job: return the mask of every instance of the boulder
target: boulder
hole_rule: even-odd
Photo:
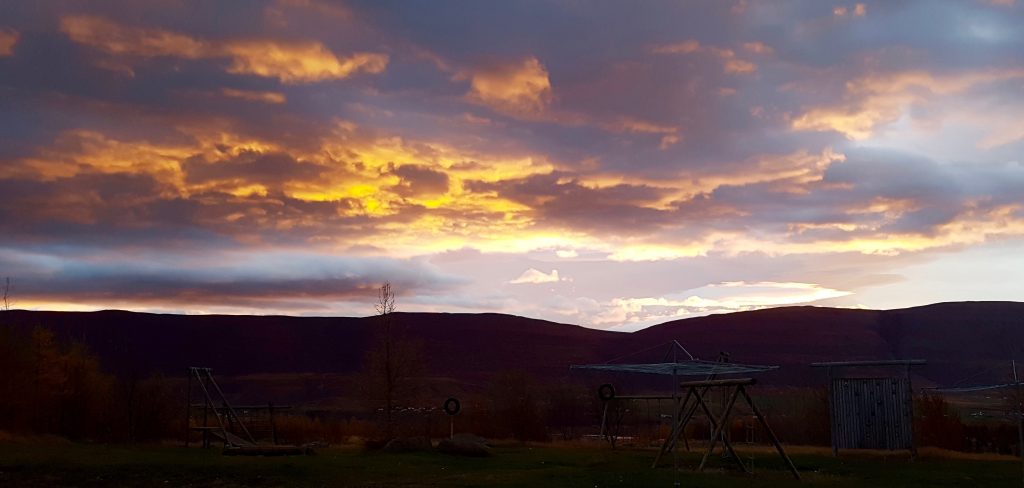
[[[444,439],[438,443],[437,451],[448,454],[473,457],[486,457],[492,454],[490,447],[486,445],[486,440],[478,436],[470,434],[458,434],[450,439]]]
[[[395,438],[391,440],[383,447],[383,451],[388,452],[413,452],[430,450],[432,445],[429,439],[425,437],[409,437],[407,438]]]

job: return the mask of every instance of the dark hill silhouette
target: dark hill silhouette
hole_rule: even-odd
[[[82,342],[100,357],[105,367],[115,372],[142,375],[156,372],[179,377],[189,365],[207,365],[221,374],[237,375],[261,373],[350,373],[358,370],[364,359],[376,318],[200,315],[172,315],[111,311],[87,312],[49,312],[11,311],[0,317],[23,329],[41,326],[51,329],[62,339]],[[395,322],[397,330],[404,330],[423,349],[428,371],[433,375],[478,379],[503,369],[520,368],[540,376],[564,375],[570,363],[595,361],[603,354],[604,339],[622,334],[502,314],[396,313]]]
[[[633,333],[616,333],[502,314],[397,313],[395,318],[424,349],[431,375],[476,382],[503,370],[520,369],[546,380],[567,377],[569,364],[602,361],[675,339],[700,358],[714,359],[720,351],[728,351],[736,362],[781,365],[780,371],[765,375],[764,382],[779,384],[821,383],[822,375],[807,366],[812,361],[907,358],[926,358],[930,365],[915,371],[924,382],[947,384],[977,373],[974,381],[1001,380],[1010,358],[1024,359],[1024,302],[957,302],[886,311],[804,307],[788,307],[676,320]],[[10,311],[0,316],[3,320],[23,328],[43,326],[53,329],[60,337],[84,342],[112,372],[159,373],[177,376],[189,365],[207,365],[224,374],[327,372],[344,374],[355,372],[363,360],[374,318],[310,318],[271,316],[187,316],[108,311],[86,313]]]
[[[736,362],[781,365],[776,379],[784,383],[802,384],[822,381],[822,375],[807,367],[808,363],[823,361],[910,358],[928,359],[928,367],[915,368],[915,375],[933,384],[948,384],[972,376],[975,382],[1002,380],[1009,367],[1009,359],[1024,359],[1024,302],[952,302],[886,311],[826,308],[822,307],[786,307],[678,320],[651,327],[630,335],[631,347],[673,339],[682,341],[695,356],[711,360],[721,351],[728,351]]]

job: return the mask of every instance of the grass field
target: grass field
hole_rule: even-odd
[[[430,486],[539,486],[570,487],[673,486],[675,476],[671,468],[649,469],[654,451],[637,449],[612,450],[596,446],[499,445],[491,458],[461,458],[435,453],[392,454],[364,452],[357,448],[324,448],[314,456],[261,458],[221,456],[218,450],[186,449],[168,446],[127,447],[52,443],[0,443],[0,487],[81,486],[85,487],[116,486],[144,487],[333,486],[425,487]],[[805,480],[795,482],[772,451],[757,449],[739,451],[748,461],[753,458],[754,476],[742,475],[716,457],[709,471],[699,474],[685,468],[679,475],[681,486],[729,487],[820,486],[852,487],[899,486],[904,487],[981,486],[1021,486],[1021,465],[1012,458],[969,456],[925,451],[913,462],[905,456],[855,453],[834,459],[825,449],[793,449],[793,458]],[[694,467],[700,458],[692,452],[680,457],[686,468]]]

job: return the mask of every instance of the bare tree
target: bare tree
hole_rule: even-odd
[[[394,412],[400,401],[410,402],[415,389],[410,379],[417,373],[420,367],[419,349],[396,325],[394,314],[396,307],[396,295],[390,283],[385,283],[379,288],[375,309],[377,313],[377,322],[374,333],[374,343],[367,356],[366,367],[369,382],[370,398],[375,404],[383,407],[385,435],[390,439],[394,433]]]
[[[393,328],[393,315],[395,308],[395,296],[390,283],[386,281],[380,288],[378,294],[378,302],[375,306],[380,322],[382,337],[381,346],[384,354],[383,363],[386,432],[388,437],[392,435],[393,421],[394,395],[395,385],[398,380],[395,374],[397,369],[393,356],[395,352]]]
[[[11,295],[11,281],[10,277],[5,277],[4,284],[2,292],[2,302],[0,302],[0,310],[5,311],[10,311],[12,306]]]

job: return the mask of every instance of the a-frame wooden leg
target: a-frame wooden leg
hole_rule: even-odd
[[[607,428],[607,417],[609,405],[609,400],[604,400],[603,410],[602,414],[601,427],[600,435],[603,440],[606,434]]]
[[[773,431],[770,427],[761,413],[754,403],[749,395],[741,385],[738,390],[744,397],[754,414],[766,431],[771,441],[783,459],[784,459],[793,475],[797,480],[801,479],[800,475],[792,461],[785,452],[781,444]]]
[[[711,441],[697,469],[698,471],[702,471],[719,438],[722,437],[722,433],[725,427],[728,423],[729,416],[740,391],[739,386],[730,396],[725,409],[720,419],[716,422],[712,413],[700,395],[697,399],[712,423],[713,433]],[[744,472],[749,473],[748,468],[743,464],[742,460],[734,451],[728,439],[723,438],[723,443],[726,449]]]
[[[664,454],[674,448],[678,436],[683,434],[685,423],[688,419],[684,420],[683,415],[690,398],[695,393],[693,388],[689,388],[685,396],[676,413],[673,417],[673,426],[661,447],[652,464],[652,468],[656,468]]]
[[[683,439],[684,447],[688,453],[690,449],[687,438],[685,434],[685,429],[688,423],[693,417],[699,407],[698,402],[693,402],[689,407],[686,413],[681,417],[680,426],[680,434],[675,438],[675,442],[669,448],[674,449],[679,439]],[[707,389],[706,386],[700,394],[706,393]]]

